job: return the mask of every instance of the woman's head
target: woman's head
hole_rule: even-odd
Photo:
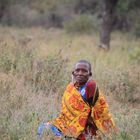
[[[90,62],[89,62],[85,60],[81,60],[77,62],[72,73],[74,77],[74,78],[76,81],[76,82],[80,83],[84,83],[88,81],[89,78],[92,74],[91,70],[91,66]]]

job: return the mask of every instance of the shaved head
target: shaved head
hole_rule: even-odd
[[[86,60],[80,60],[75,64],[81,63],[87,64],[89,68],[89,72],[91,72],[91,63]],[[75,66],[76,66],[77,65],[75,65]]]

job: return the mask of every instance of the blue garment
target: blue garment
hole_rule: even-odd
[[[43,133],[45,129],[51,129],[54,133],[56,136],[62,136],[62,134],[60,130],[55,126],[50,124],[46,125],[46,124],[42,122],[39,126],[37,131],[37,135],[40,137],[42,137]]]
[[[55,134],[57,136],[62,136],[63,134],[62,133],[56,126],[52,125],[51,124],[51,129]]]
[[[79,90],[80,93],[83,99],[86,100],[86,89],[85,91],[86,87],[86,84],[82,86]]]
[[[38,136],[41,137],[43,133],[43,132],[46,127],[45,123],[41,123],[38,128],[37,133]]]

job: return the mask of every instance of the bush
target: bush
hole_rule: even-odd
[[[140,38],[140,25],[138,24],[136,25],[135,26],[133,32],[134,36],[136,36],[136,38]]]
[[[0,55],[0,71],[4,73],[10,73],[12,74],[20,77],[27,74],[28,73],[30,73],[33,69],[33,63],[35,59],[35,51],[33,51],[33,48],[30,48],[26,46],[15,46],[17,45],[12,46],[5,43],[1,43],[0,46],[1,46],[0,50],[1,48]]]
[[[43,120],[46,116],[46,120],[50,120],[56,116],[59,106],[58,102],[63,94],[64,88],[66,86],[68,79],[67,72],[68,74],[67,65],[67,59],[62,58],[61,51],[53,55],[48,56],[45,58],[39,58],[37,54],[35,49],[27,46],[11,46],[5,43],[1,43],[0,59],[0,92],[1,96],[0,101],[2,107],[0,109],[1,114],[0,119],[1,123],[0,132],[1,138],[4,140],[14,140],[23,139],[27,140],[36,138],[36,133],[39,120],[44,114]],[[53,107],[55,103],[55,108]]]
[[[66,66],[67,60],[62,58],[61,55],[62,54],[58,54],[54,56],[49,56],[45,59],[41,61],[38,61],[34,71],[34,74],[32,75],[33,83],[36,88],[41,90],[45,90],[47,92],[45,93],[51,92],[62,91],[62,90],[67,82],[68,77],[66,77],[65,73],[67,73]]]
[[[139,94],[140,90],[139,85],[139,73],[138,69],[135,69],[135,65],[132,65],[132,68],[129,67],[129,70],[125,69],[125,70],[119,68],[113,69],[109,69],[111,68],[101,66],[100,70],[99,68],[96,75],[100,75],[98,80],[98,77],[97,80],[100,86],[104,90],[106,95],[112,95],[115,100],[122,103],[122,104],[133,103],[138,103],[140,101]]]
[[[10,46],[5,43],[3,43],[2,45],[1,43],[0,60],[0,71],[3,73],[10,73],[20,79],[21,78],[25,79],[24,80],[24,84],[30,86],[35,90],[42,90],[47,92],[47,93],[52,91],[53,92],[57,91],[57,90],[61,91],[66,83],[67,79],[65,73],[67,73],[66,67],[67,59],[62,58],[61,53],[56,53],[55,55],[51,56],[47,56],[47,58],[37,58],[36,52],[34,48],[30,48],[27,46],[24,47],[20,46],[13,46],[15,47]]]
[[[118,134],[113,135],[113,140],[134,140],[139,139],[140,136],[139,131],[140,124],[139,123],[139,113],[137,111],[139,110],[137,109],[128,108],[128,105],[122,106],[121,104],[121,107],[123,111],[122,111],[118,113],[117,111],[114,117],[115,119],[116,125],[119,130]]]
[[[94,31],[98,30],[98,21],[97,23],[96,18],[90,15],[86,15],[84,14],[82,15],[76,15],[69,21],[64,23],[64,28],[67,32],[72,33],[92,33]]]
[[[0,46],[0,72],[6,72],[6,73],[10,71],[12,66],[12,55],[11,57],[12,53],[11,51],[10,53],[10,49],[9,46],[5,43],[1,43]]]
[[[113,80],[112,79],[110,84],[108,84],[108,89],[110,89],[111,93],[112,93],[114,98],[119,101],[125,104],[128,103],[140,102],[139,101],[139,97],[137,97],[139,92],[140,92],[140,90],[139,85],[138,87],[139,82],[136,77],[140,74],[138,73],[136,70],[134,75],[131,74],[131,72],[126,71],[118,72],[120,71],[116,72],[115,77],[116,77],[115,81]]]
[[[115,95],[120,101],[124,102],[133,101],[133,92],[135,88],[136,85],[132,85],[132,83],[130,81],[129,73],[127,72],[123,72],[125,73],[120,73],[119,77],[118,81],[119,80],[117,84],[116,82],[117,88],[116,86],[115,93],[116,91]]]
[[[140,48],[138,47],[132,47],[134,48],[130,49],[129,54],[129,58],[132,63],[140,64]]]

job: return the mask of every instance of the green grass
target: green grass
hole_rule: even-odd
[[[62,30],[51,29],[47,30],[40,28],[23,29],[6,27],[0,27],[0,92],[1,96],[0,101],[1,106],[0,109],[0,138],[3,140],[32,140],[36,139],[36,135],[38,124],[42,121],[46,122],[54,118],[59,114],[61,99],[65,88],[71,78],[71,72],[74,64],[80,59],[86,59],[91,62],[93,70],[93,77],[101,89],[104,89],[110,108],[117,126],[120,130],[118,135],[113,136],[113,140],[136,140],[140,139],[139,129],[140,130],[139,122],[140,94],[140,64],[139,57],[140,47],[139,49],[140,40],[133,38],[133,36],[127,34],[113,33],[111,43],[111,48],[109,52],[105,52],[97,48],[99,42],[98,33],[88,35],[69,34]],[[45,132],[44,139],[51,139],[52,135],[48,135]]]

